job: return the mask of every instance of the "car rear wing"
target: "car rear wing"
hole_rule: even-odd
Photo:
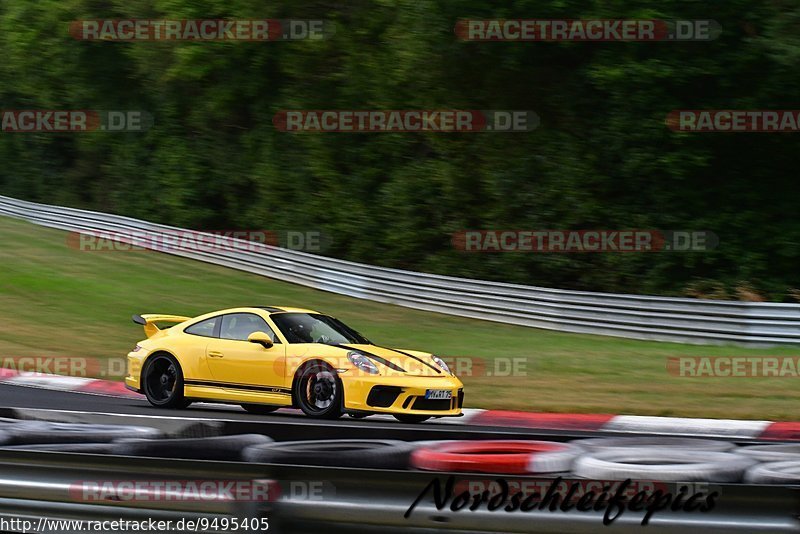
[[[155,324],[159,322],[174,323],[181,323],[190,319],[190,317],[174,315],[158,314],[143,314],[139,315],[133,315],[132,319],[134,323],[142,325],[148,338],[152,337],[156,334],[162,330]]]

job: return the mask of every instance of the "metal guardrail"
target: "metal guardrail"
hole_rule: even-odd
[[[93,521],[121,519],[140,520],[147,518],[170,520],[205,518],[267,518],[270,532],[287,533],[330,532],[377,532],[394,533],[443,531],[463,533],[524,532],[554,533],[628,532],[639,531],[644,512],[626,511],[607,528],[602,525],[604,510],[584,512],[573,510],[489,511],[485,505],[475,511],[451,509],[452,496],[441,510],[435,506],[432,492],[428,492],[406,518],[406,512],[434,479],[438,478],[444,486],[450,473],[438,473],[223,462],[101,456],[82,454],[1,450],[0,458],[0,519],[32,519],[36,525],[39,518]],[[714,489],[719,492],[715,508],[706,512],[663,509],[653,516],[646,528],[649,532],[682,534],[688,531],[721,532],[800,532],[800,487],[715,484]],[[123,501],[111,499],[83,503],[71,490],[79,481],[236,480],[273,480],[281,489],[276,500],[268,502],[224,501],[171,501],[167,500]],[[455,487],[465,488],[462,482],[485,484],[495,480],[494,475],[455,475]],[[505,476],[510,485],[517,483],[521,486],[531,477]],[[291,487],[320,488],[314,491],[292,492]]]
[[[599,494],[607,490],[607,497],[617,493],[609,481],[588,480],[565,474],[557,487],[556,476],[502,475],[314,466],[228,461],[191,460],[27,450],[0,446],[0,524],[5,532],[89,532],[87,523],[123,521],[171,521],[171,525],[206,519],[207,525],[182,530],[201,532],[228,532],[232,529],[214,527],[234,520],[262,526],[245,530],[262,532],[266,522],[270,531],[285,534],[317,532],[338,533],[373,532],[394,533],[446,531],[456,533],[530,532],[549,533],[638,532],[650,504],[657,507],[646,529],[655,533],[712,532],[800,532],[800,486],[711,483],[665,483],[654,480],[632,483],[614,506]],[[476,496],[491,488],[499,476],[507,482],[510,490],[501,504],[491,504],[498,485],[471,511]],[[691,495],[699,494],[699,504],[713,491],[716,497],[710,509],[687,508]],[[232,482],[242,483],[245,491],[239,495],[213,491]],[[646,491],[645,507],[633,508],[633,493]],[[233,431],[239,422],[227,420],[223,433]],[[586,509],[580,498],[589,491],[594,492]],[[424,437],[408,429],[404,434],[388,437]],[[610,526],[602,525],[605,513],[614,518]],[[12,526],[14,521],[29,521],[28,527]],[[193,491],[209,482],[212,491]],[[512,494],[523,492],[514,509]],[[269,493],[246,491],[253,488],[269,488]],[[102,422],[106,416],[94,413],[93,420]],[[566,490],[575,483],[580,488],[574,493]],[[559,496],[545,497],[556,487]],[[46,414],[35,413],[27,414],[37,419]],[[198,440],[198,450],[208,445]],[[569,499],[571,506],[559,506]],[[249,431],[267,430],[264,426]],[[468,498],[458,496],[469,491]]]
[[[256,481],[264,485],[272,483],[247,464],[241,463],[114,457],[90,454],[59,453],[3,450],[0,454],[0,517],[6,521],[13,519],[32,521],[34,528],[28,531],[69,533],[64,524],[57,528],[52,526],[58,521],[112,521],[117,520],[140,521],[150,519],[176,522],[182,519],[188,520],[254,517],[271,512],[271,503],[230,499],[223,495],[214,499],[170,499],[163,496],[143,499],[116,499],[103,495],[98,498],[87,498],[82,495],[82,488],[85,482],[93,482],[98,485],[124,482],[132,484],[141,483],[188,481],[198,483],[205,481],[241,481],[245,483]],[[48,519],[49,523],[39,523],[39,519]],[[78,527],[75,531],[90,530]]]
[[[410,472],[331,468],[304,468],[273,466],[269,475],[277,480],[310,481],[329,480],[331,490],[322,492],[322,500],[286,499],[276,504],[275,513],[283,532],[371,532],[396,533],[441,531],[464,533],[550,533],[645,532],[677,534],[688,532],[800,532],[800,489],[780,486],[753,486],[737,484],[713,484],[719,495],[715,509],[703,513],[666,510],[655,514],[646,527],[642,526],[643,512],[626,511],[607,527],[603,523],[604,508],[592,512],[566,511],[534,508],[528,511],[507,512],[502,508],[490,512],[485,505],[472,512],[467,507],[454,511],[450,508],[459,492],[464,489],[467,483],[485,487],[499,477],[488,475],[453,474],[455,491],[443,508],[435,506],[433,491],[429,491],[409,516],[404,516],[411,505],[434,479],[438,479],[443,490],[450,473]],[[518,476],[503,476],[510,486],[525,487],[533,481],[549,481],[547,479]],[[565,477],[568,486],[574,478]]]
[[[467,279],[377,267],[275,247],[266,247],[266,253],[243,250],[168,250],[172,254],[241,270],[342,295],[452,315],[567,332],[606,335],[637,339],[698,343],[726,343],[763,345],[800,344],[800,304],[735,302],[573,291]],[[145,231],[155,235],[187,230],[111,214],[34,203],[0,196],[0,214],[67,231],[132,233]]]

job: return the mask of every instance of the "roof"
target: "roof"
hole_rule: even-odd
[[[261,309],[266,311],[270,313],[283,312],[306,313],[320,313],[316,311],[308,309],[291,307],[281,306],[280,307],[274,306],[252,306],[255,308]]]

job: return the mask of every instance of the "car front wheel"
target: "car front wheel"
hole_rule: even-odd
[[[299,376],[295,382],[294,393],[296,403],[305,414],[312,417],[328,419],[334,419],[340,417],[343,412],[343,401],[344,395],[342,383],[335,371],[327,364],[320,362],[312,362],[299,371]]]

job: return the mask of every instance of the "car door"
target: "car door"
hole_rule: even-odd
[[[187,327],[182,332],[188,335],[180,346],[180,355],[184,363],[184,380],[189,380],[204,379],[208,378],[207,355],[207,347],[209,342],[216,339],[216,328],[222,316],[216,316],[201,321]]]
[[[207,347],[207,361],[214,381],[229,386],[233,389],[242,389],[233,386],[283,387],[283,373],[285,354],[285,347],[261,316],[251,313],[234,313],[222,315],[218,338],[209,340]],[[265,332],[272,338],[274,345],[268,349],[260,344],[247,341],[248,336],[254,332]]]

